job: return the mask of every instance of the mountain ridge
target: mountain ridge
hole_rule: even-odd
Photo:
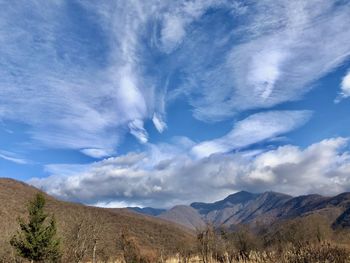
[[[210,223],[217,227],[221,226],[230,227],[240,224],[249,224],[253,225],[259,223],[271,224],[279,220],[294,218],[309,215],[315,213],[323,215],[332,222],[334,227],[350,226],[350,193],[346,192],[333,196],[325,196],[317,194],[313,194],[293,196],[277,192],[269,191],[261,193],[251,193],[247,191],[240,191],[229,195],[223,199],[210,203],[198,202],[194,202],[187,206],[183,205],[180,210],[178,205],[156,216],[192,229],[202,228],[203,224]]]

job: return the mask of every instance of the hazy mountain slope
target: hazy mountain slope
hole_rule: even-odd
[[[205,223],[198,212],[193,208],[189,206],[181,205],[177,206],[176,206],[169,210],[159,215],[158,217],[166,220],[174,222],[186,227],[194,230],[205,226]]]
[[[223,220],[215,223],[218,225],[224,224],[229,226],[233,224],[247,223],[252,221],[267,214],[274,209],[277,209],[283,206],[286,202],[292,198],[291,196],[279,193],[271,192],[265,192],[265,193],[257,195],[255,199],[247,203],[244,208],[238,211],[231,216]]]
[[[57,220],[59,234],[64,241],[74,225],[88,219],[95,222],[100,230],[100,248],[109,251],[108,254],[116,252],[116,242],[121,231],[127,231],[144,250],[151,250],[158,248],[167,251],[175,251],[178,246],[188,243],[192,243],[194,238],[191,233],[187,232],[180,227],[164,220],[142,215],[123,209],[106,209],[86,206],[79,204],[59,201],[47,195],[47,212],[54,213]],[[38,190],[26,184],[10,179],[4,179],[0,178],[0,234],[0,247],[4,248],[8,246],[8,242],[10,238],[15,232],[18,226],[16,219],[17,217],[26,215],[26,209],[28,201],[32,199],[35,194]]]
[[[308,195],[300,196],[292,198],[285,203],[284,206],[279,208],[279,212],[278,216],[297,216],[303,214],[303,213],[308,211],[315,210],[324,202],[328,200],[328,198],[320,195],[312,194],[314,195]]]
[[[168,211],[165,209],[161,209],[149,207],[139,208],[141,207],[126,207],[130,210],[143,214],[147,215],[156,216],[160,215],[162,213]]]
[[[213,203],[206,203],[196,202],[191,204],[191,208],[192,207],[197,210],[200,214],[205,215],[213,211],[218,211],[224,209],[228,207],[232,207],[237,206],[238,211],[240,209],[247,203],[257,198],[258,194],[255,194],[244,191],[242,191],[237,193],[230,195],[224,199]]]
[[[273,192],[267,192],[260,194],[256,194],[243,191],[230,195],[225,199],[212,203],[205,203],[197,202],[191,204],[192,211],[188,206],[176,207],[162,214],[162,217],[170,221],[193,228],[197,228],[202,226],[204,221],[212,223],[216,226],[222,226],[220,225],[230,226],[243,223],[265,223],[270,224],[278,220],[298,217],[316,213],[327,217],[332,223],[346,210],[350,207],[350,193],[345,193],[332,197],[326,197],[316,194],[293,197],[285,194]],[[343,216],[342,221],[345,226],[348,219],[350,223],[350,211],[348,216]]]
[[[333,225],[333,227],[341,227],[345,228],[346,227],[350,227],[350,208],[349,208],[343,212],[335,221]]]
[[[274,208],[281,206],[292,197],[287,195],[272,192],[268,192],[261,194],[255,194],[244,191],[239,192],[229,196],[223,200],[212,203],[192,203],[191,206],[199,211],[205,221],[210,222],[217,226],[224,225],[229,225],[243,223],[250,221]]]

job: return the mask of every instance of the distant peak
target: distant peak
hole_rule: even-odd
[[[254,193],[253,193],[243,190],[241,191],[239,191],[235,193],[229,195],[228,197],[233,196],[245,196],[258,195]]]
[[[244,194],[249,194],[249,195],[253,194],[253,193],[243,190],[237,192],[234,194],[241,194],[239,195]]]
[[[239,191],[241,192],[237,192],[226,197],[223,201],[223,202],[238,203],[246,202],[257,198],[259,195],[260,194],[251,193],[247,191]]]
[[[260,195],[276,196],[291,197],[293,196],[291,196],[283,193],[272,191],[267,191],[265,192]]]

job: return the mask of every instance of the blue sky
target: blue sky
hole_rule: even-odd
[[[108,207],[117,207],[130,205],[164,207],[195,201],[213,201],[239,190],[258,192],[271,190],[294,194],[318,193],[329,195],[350,190],[350,155],[349,151],[350,119],[350,7],[349,1],[305,0],[288,1],[284,0],[239,1],[234,0],[124,1],[98,1],[59,0],[45,1],[0,1],[0,176],[22,180],[34,185],[61,199]]]

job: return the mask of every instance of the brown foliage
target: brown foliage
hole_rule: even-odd
[[[319,215],[315,214],[305,217],[282,221],[274,226],[266,233],[262,237],[266,246],[273,247],[280,251],[284,247],[290,245],[294,247],[299,248],[309,244],[318,244],[332,238],[332,231],[329,222],[323,217]]]
[[[91,261],[92,257],[92,252],[91,245],[85,244],[86,248],[77,249],[84,241],[88,243],[95,239],[92,233],[98,228],[91,229],[91,221],[93,218],[93,225],[104,227],[99,230],[96,252],[96,258],[100,261],[115,257],[118,253],[115,243],[116,235],[123,229],[130,228],[130,235],[146,250],[162,250],[170,254],[175,254],[179,244],[192,244],[194,240],[194,236],[180,227],[162,220],[141,215],[129,211],[125,209],[106,209],[86,206],[78,204],[59,201],[51,197],[46,195],[47,203],[47,213],[55,215],[57,223],[58,235],[61,237],[64,262],[79,262],[77,259],[82,257]],[[20,182],[9,179],[0,179],[0,218],[1,222],[0,227],[0,258],[6,258],[5,263],[16,262],[11,255],[11,248],[8,242],[10,238],[16,231],[18,227],[17,223],[15,219],[20,216],[26,216],[26,205],[29,199],[30,201],[39,190]],[[74,254],[83,254],[83,256],[74,256]],[[73,240],[79,235],[78,240]]]
[[[331,229],[330,224],[325,218],[319,215],[311,215],[305,217],[282,221],[272,226],[262,226],[254,231],[247,226],[238,226],[232,231],[225,229],[216,230],[209,226],[198,235],[198,254],[203,256],[202,262],[210,262],[231,263],[237,262],[284,263],[317,263],[326,262],[341,263],[350,262],[350,231],[346,230],[336,230],[335,232]]]

